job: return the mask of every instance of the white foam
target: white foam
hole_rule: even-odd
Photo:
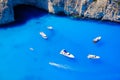
[[[49,62],[50,65],[58,68],[66,69],[70,69],[70,67],[66,65],[58,64],[53,62]]]

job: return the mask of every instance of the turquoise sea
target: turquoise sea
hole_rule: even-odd
[[[15,9],[15,16],[17,21],[11,24],[6,25],[0,27],[0,80],[120,80],[120,24],[118,24],[110,22],[104,22],[92,20],[77,20],[70,17],[61,16],[57,16],[53,15],[41,10],[31,7],[23,7],[25,6]],[[68,52],[72,53],[75,57],[75,59],[70,59],[66,57],[59,54],[62,49],[66,49]],[[99,55],[101,58],[97,60],[91,60],[87,58],[87,54],[92,54]],[[48,38],[47,40],[43,39],[40,35],[41,34],[38,33],[42,31],[47,34]],[[102,38],[99,42],[95,44],[92,40],[98,36],[102,36]],[[49,30],[48,31],[47,26],[53,26],[54,30]],[[32,48],[35,50],[30,50],[30,48]],[[54,64],[49,64],[49,63],[53,63]]]

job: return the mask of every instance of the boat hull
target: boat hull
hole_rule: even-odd
[[[48,38],[46,34],[44,32],[40,32],[41,37],[45,39],[47,39]]]
[[[60,54],[69,58],[74,58],[76,57],[72,54],[71,54],[68,52],[65,53],[62,49],[60,52]]]
[[[99,59],[101,57],[99,56],[89,54],[87,57],[89,59]]]

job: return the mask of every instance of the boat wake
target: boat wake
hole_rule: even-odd
[[[70,69],[68,70],[72,69],[70,67],[66,65],[58,64],[54,62],[49,62],[49,65],[59,68],[64,69]]]

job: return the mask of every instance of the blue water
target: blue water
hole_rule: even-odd
[[[0,29],[0,80],[120,80],[120,47],[120,28],[119,24],[106,23],[104,22],[88,20],[75,20],[69,17],[59,16],[55,16],[47,13],[43,11],[33,11],[33,13],[29,14],[30,13],[28,9],[27,8],[28,12],[26,15],[27,17],[31,16],[28,20],[28,18],[21,23],[13,24],[8,27],[3,28],[2,26]],[[63,56],[58,53],[62,50],[60,49],[65,49],[74,55],[75,55],[75,59],[70,59]],[[90,60],[86,58],[89,53],[99,55],[101,58],[98,60]],[[39,34],[40,30],[46,33],[48,37],[48,40],[44,40]],[[102,36],[102,39],[96,44],[92,43],[93,38],[94,38],[98,36]],[[51,31],[47,29],[48,25],[53,26],[54,30]],[[48,64],[51,62],[55,64],[52,65]],[[35,16],[35,15],[39,13],[41,15]],[[31,48],[35,49],[32,51],[29,49]],[[56,64],[58,65],[53,65]]]

